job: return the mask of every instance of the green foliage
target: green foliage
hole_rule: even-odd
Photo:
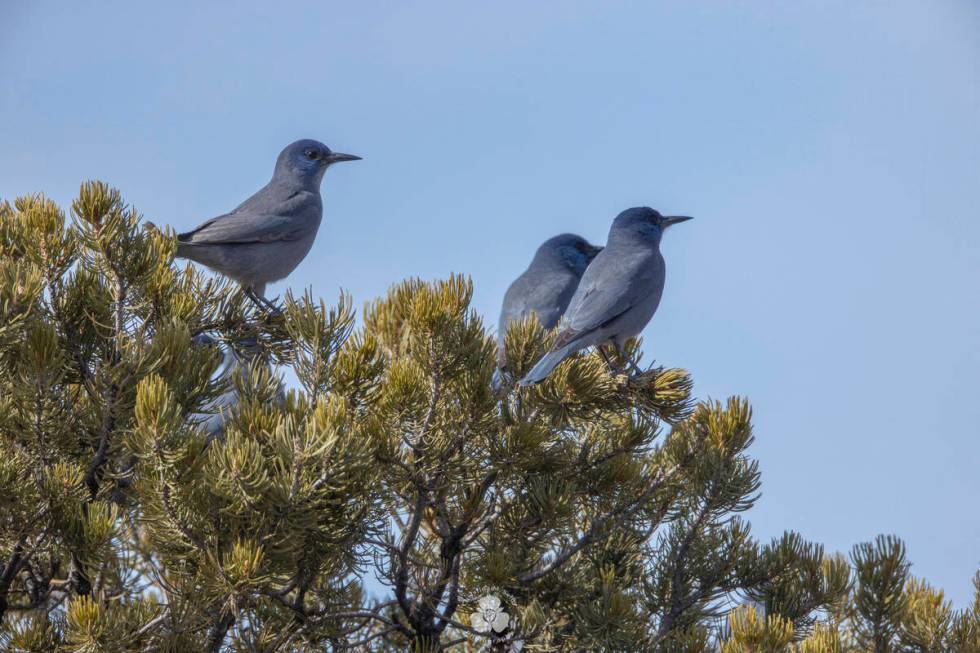
[[[742,517],[760,493],[760,472],[748,451],[754,439],[751,410],[745,399],[694,402],[691,377],[682,369],[639,367],[641,342],[631,342],[613,370],[596,354],[575,355],[540,386],[491,393],[497,346],[470,305],[473,284],[461,275],[431,283],[408,279],[366,307],[360,322],[346,294],[333,306],[308,294],[284,297],[281,313],[256,309],[233,284],[175,265],[173,235],[147,227],[115,190],[95,181],[83,185],[68,218],[42,195],[0,205],[0,645],[11,651],[101,652],[172,651],[562,651],[803,652],[980,650],[980,594],[972,609],[956,613],[938,591],[910,577],[903,545],[892,537],[856,547],[849,562],[790,532],[762,546]],[[517,379],[541,355],[552,339],[532,318],[506,333],[506,370]],[[486,595],[496,596],[509,618],[505,627],[481,633],[473,615]],[[232,374],[218,374],[220,352],[194,339],[205,333],[236,354],[242,365]],[[219,433],[208,435],[201,426],[230,392]],[[383,585],[381,596],[369,596],[361,580],[375,576]],[[280,376],[288,369],[298,383],[287,391]],[[743,597],[759,607],[730,610]]]
[[[794,639],[794,629],[790,620],[774,615],[763,617],[755,610],[749,607],[744,607],[732,612],[729,618],[731,634],[722,645],[721,653],[780,653],[787,650]]]
[[[864,543],[855,547],[852,556],[858,582],[854,597],[854,609],[861,618],[858,639],[861,645],[878,653],[889,650],[889,644],[899,629],[908,604],[908,596],[902,591],[907,581],[910,564],[907,560],[904,544],[895,537],[880,536],[872,543]]]

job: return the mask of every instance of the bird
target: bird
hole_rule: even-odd
[[[656,312],[665,284],[665,262],[660,252],[660,244],[663,233],[670,226],[692,219],[688,216],[665,216],[650,207],[634,207],[621,212],[613,221],[606,245],[587,268],[566,310],[554,342],[550,349],[519,382],[522,387],[540,383],[563,361],[572,354],[593,345],[602,346],[611,344],[621,351],[627,340],[639,334]]]
[[[216,438],[223,438],[225,423],[230,417],[238,405],[240,400],[237,391],[233,386],[229,386],[227,390],[207,403],[200,412],[193,416],[200,421],[199,427],[208,434],[207,443]],[[235,373],[243,366],[243,362],[231,347],[221,345],[218,341],[207,334],[200,334],[192,338],[193,345],[203,347],[217,347],[222,355],[222,359],[214,374],[214,378],[224,381],[230,381]]]
[[[324,173],[330,165],[339,162],[361,160],[359,156],[336,152],[316,140],[302,139],[288,145],[279,154],[271,181],[231,212],[211,219],[192,230],[177,235],[177,257],[195,261],[238,282],[250,298],[261,304],[272,306],[265,298],[266,284],[286,278],[310,252],[322,218],[320,186]]]
[[[585,238],[575,234],[566,233],[552,237],[540,245],[527,269],[511,283],[505,294],[499,319],[497,332],[498,350],[498,368],[493,377],[493,388],[498,391],[503,385],[503,371],[506,362],[505,339],[509,325],[534,313],[542,327],[548,330],[552,329],[563,315],[582,276],[589,264],[602,249],[589,243]]]

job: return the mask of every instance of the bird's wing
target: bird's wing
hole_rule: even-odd
[[[193,230],[178,235],[178,240],[191,244],[231,244],[260,243],[296,240],[307,234],[319,214],[321,207],[319,195],[308,191],[285,193],[267,186],[230,213],[209,220]]]
[[[552,349],[557,349],[611,322],[647,297],[658,285],[662,286],[664,279],[663,260],[657,251],[632,252],[624,255],[607,249],[600,253],[586,271],[569,305]]]
[[[191,231],[178,235],[178,240],[191,244],[238,244],[296,240],[302,236],[308,228],[308,222],[298,215],[267,215],[242,212],[223,215],[210,220]]]
[[[511,321],[519,320],[534,312],[537,316],[543,328],[550,329],[557,323],[570,298],[571,290],[575,280],[566,278],[571,275],[556,275],[532,278],[526,272],[512,284],[505,296],[504,304],[498,330],[503,333]]]

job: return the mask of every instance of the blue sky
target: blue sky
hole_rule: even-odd
[[[304,136],[365,158],[330,170],[323,183],[325,219],[312,254],[275,293],[307,286],[332,299],[342,286],[363,303],[407,275],[435,278],[462,271],[475,279],[475,307],[493,323],[506,285],[525,267],[538,243],[559,232],[573,231],[601,243],[616,212],[638,204],[697,217],[665,238],[668,280],[662,307],[645,332],[648,356],[692,371],[699,397],[746,394],[753,402],[764,495],[748,517],[765,540],[790,528],[840,551],[885,531],[905,538],[915,570],[964,606],[980,559],[980,187],[980,6],[970,0],[718,2],[335,2],[1,3],[0,8],[0,198],[41,190],[67,207],[81,181],[98,177],[118,187],[149,219],[184,229],[228,210],[267,181],[280,147]]]

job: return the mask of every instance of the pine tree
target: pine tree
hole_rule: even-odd
[[[597,354],[578,355],[540,386],[493,395],[490,380],[497,361],[494,341],[470,306],[473,285],[465,277],[399,283],[357,317],[346,294],[332,307],[310,295],[286,295],[278,312],[256,308],[235,285],[174,263],[174,235],[149,228],[115,190],[95,181],[83,185],[67,219],[57,205],[37,194],[0,207],[0,640],[6,650],[75,652],[200,651],[659,651],[788,652],[980,650],[980,575],[976,606],[956,613],[939,591],[910,576],[902,542],[888,537],[855,548],[849,561],[791,533],[761,545],[742,516],[759,496],[760,472],[748,452],[754,438],[746,400],[694,401],[687,372],[650,364],[640,372],[641,342],[633,342],[613,371]],[[533,319],[512,327],[506,337],[507,369],[520,376],[549,345],[549,337]],[[243,363],[231,374],[218,374],[223,349]],[[297,379],[289,389],[281,378],[287,370]],[[222,429],[208,432],[218,410]]]

